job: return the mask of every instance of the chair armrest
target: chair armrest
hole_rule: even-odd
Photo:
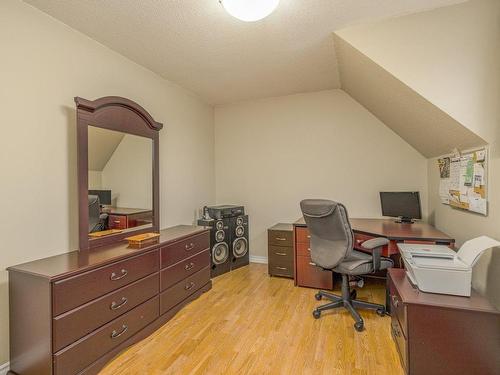
[[[367,249],[372,250],[373,265],[374,271],[375,272],[376,272],[380,269],[381,259],[381,254],[383,246],[387,245],[390,241],[386,238],[380,238],[382,237],[378,238],[374,238],[366,241],[361,244],[362,247]]]

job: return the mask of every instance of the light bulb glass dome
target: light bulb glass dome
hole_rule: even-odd
[[[272,13],[276,9],[279,4],[280,0],[219,0],[229,14],[236,18],[246,22],[250,22],[257,21],[266,17]]]

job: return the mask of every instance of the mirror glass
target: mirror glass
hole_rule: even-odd
[[[89,238],[93,239],[122,232],[152,227],[153,219],[153,139],[92,126],[88,126],[88,162]]]

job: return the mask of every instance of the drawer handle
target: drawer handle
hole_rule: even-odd
[[[310,239],[312,237],[309,235],[307,235],[307,238]]]
[[[288,254],[280,252],[276,252],[275,254],[281,256],[285,256]]]
[[[281,241],[285,241],[288,239],[281,237],[276,237],[276,240]]]
[[[194,282],[191,282],[185,286],[185,290],[189,290],[193,288],[195,284]]]
[[[118,303],[114,301],[111,303],[110,308],[112,310],[117,310],[124,306],[127,302],[129,300],[125,297],[122,297],[121,300],[123,302]]]
[[[306,248],[308,249],[306,250],[310,252],[311,250],[311,248]]]
[[[122,274],[118,276],[115,272],[112,273],[110,277],[110,278],[112,281],[116,281],[121,279],[128,275],[128,271],[124,269],[123,269],[120,271],[121,273]]]
[[[398,307],[399,303],[399,301],[396,295],[392,295],[391,298],[394,306],[397,307]]]
[[[119,220],[114,220],[115,225],[116,224],[120,224],[122,222]]]
[[[119,337],[125,333],[128,329],[128,326],[124,324],[123,326],[122,324],[122,329],[119,331],[113,330],[111,334],[111,338],[114,339]]]
[[[287,270],[287,268],[283,267],[276,266],[275,268],[281,270]]]
[[[185,246],[185,250],[188,251],[192,250],[195,246],[193,243],[188,244],[190,245],[186,244]]]
[[[317,266],[316,263],[312,262],[309,262],[309,265],[313,266]]]
[[[185,265],[185,270],[188,271],[194,268],[195,264],[196,263],[191,262],[191,263]]]

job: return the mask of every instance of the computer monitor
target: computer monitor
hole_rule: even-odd
[[[380,192],[380,195],[382,211],[383,216],[396,217],[401,218],[396,222],[412,223],[414,219],[421,219],[421,209],[419,192]]]
[[[99,198],[100,204],[103,205],[111,205],[111,190],[88,190],[88,194],[91,195],[97,195]]]

